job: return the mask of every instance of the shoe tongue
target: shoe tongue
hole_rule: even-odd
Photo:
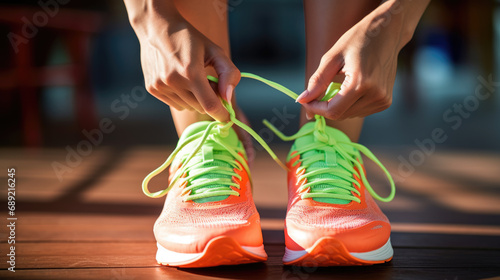
[[[329,135],[328,136],[333,138],[337,141],[346,142],[351,142],[348,136],[343,132],[342,131],[335,128],[329,126],[325,126],[325,133]],[[315,142],[314,134],[312,133],[297,139],[296,142],[299,146],[301,146],[309,144],[313,142]],[[309,130],[315,127],[315,122],[309,122],[302,126],[301,130],[299,131]],[[349,151],[354,151],[354,150],[351,146],[342,145],[342,149],[343,148]]]
[[[302,147],[306,145],[310,144],[314,142],[314,137],[313,133],[308,133],[310,134],[306,134],[306,135],[296,139],[295,141],[295,145],[299,147]],[[301,133],[306,130],[310,130],[316,124],[313,122],[308,122],[301,127],[298,133]]]
[[[180,143],[184,142],[187,138],[201,131],[205,131],[208,125],[209,125],[213,122],[211,121],[201,121],[192,124],[186,128],[179,139],[179,143]],[[217,137],[224,138],[224,142],[225,142],[231,145],[237,145],[237,144],[239,140],[236,133],[233,128],[229,128],[229,133],[230,134],[225,137],[219,136],[215,136]],[[196,142],[195,145],[197,144]]]
[[[204,161],[202,167],[211,167],[216,166],[232,168],[230,164],[224,161],[215,159],[212,157],[215,155],[221,155],[232,156],[229,151],[218,145],[213,141],[208,140],[203,145],[192,160],[198,159]],[[187,138],[195,134],[206,130],[207,126],[213,122],[207,121],[202,121],[193,124],[187,127],[182,134],[179,140],[179,143],[183,143]],[[239,145],[239,140],[236,133],[233,128],[229,128],[228,134],[223,136],[219,134],[211,134],[213,137],[229,146],[234,147]],[[226,199],[229,195],[225,195],[221,196],[214,196],[192,200],[197,203],[201,203],[219,201]],[[197,179],[203,179],[224,178],[231,179],[232,175],[225,175],[214,172],[208,173],[195,178]],[[227,185],[219,184],[215,184],[207,186],[201,187],[192,191],[192,194],[202,193],[208,191],[212,188],[228,187]],[[183,148],[189,154],[200,142],[195,141]]]
[[[338,152],[326,145],[324,148],[308,151],[301,156],[304,158],[320,154],[325,154],[325,161],[318,161],[310,165],[308,169],[314,169],[332,167],[332,163],[326,161],[332,161],[337,163],[336,168],[342,169],[340,162],[347,163],[345,159],[340,156]],[[332,127],[326,126],[325,131],[326,134],[337,141],[350,142],[348,136],[341,131]],[[310,133],[302,137],[296,139],[295,143],[296,147],[303,147],[317,141],[315,138],[314,133]],[[350,191],[335,186],[330,184],[322,184],[311,187],[310,193],[319,192],[326,188],[333,188],[340,193],[350,194]],[[317,197],[312,199],[319,202],[335,204],[347,204],[351,202],[350,200]],[[309,180],[328,178],[329,179],[341,179],[338,177],[331,173],[325,173],[309,177]],[[308,122],[300,130],[309,130],[315,126],[315,122]],[[336,145],[341,145],[345,150],[354,151],[352,147],[346,145],[338,144]]]

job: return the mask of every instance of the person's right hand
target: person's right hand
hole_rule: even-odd
[[[207,114],[219,121],[229,121],[229,114],[223,106],[214,90],[210,87],[205,67],[212,66],[215,70],[219,78],[218,89],[222,98],[230,103],[234,89],[241,77],[239,71],[222,49],[197,30],[179,14],[175,13],[164,16],[156,14],[155,16],[149,15],[132,20],[133,25],[141,45],[141,61],[147,90],[153,95],[170,106],[178,110],[188,109]]]

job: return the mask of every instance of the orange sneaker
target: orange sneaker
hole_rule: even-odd
[[[352,142],[343,132],[326,125],[324,117],[316,116],[316,121],[305,124],[295,136],[282,138],[296,139],[287,158],[289,199],[285,227],[285,239],[286,249],[283,261],[285,265],[316,266],[333,266],[368,265],[390,261],[394,255],[390,240],[391,227],[387,218],[373,200],[372,196],[383,201],[392,201],[395,190],[393,181],[388,172],[369,150],[363,146]],[[391,182],[392,190],[389,197],[382,198],[376,194],[367,182],[359,151],[378,164],[384,171]]]
[[[244,147],[229,123],[225,124],[205,121],[193,124],[185,129],[174,152],[164,164],[145,178],[143,185],[144,192],[151,197],[158,197],[168,193],[163,210],[153,227],[158,249],[156,259],[158,263],[167,266],[190,267],[204,267],[240,264],[265,261],[267,257],[264,249],[259,215],[253,202],[250,176]],[[169,188],[155,193],[149,193],[147,186],[150,179],[165,169],[170,164]]]
[[[391,175],[375,156],[364,146],[351,142],[343,132],[326,125],[324,117],[315,115],[316,121],[305,124],[294,136],[285,136],[268,121],[264,119],[264,124],[268,127],[284,141],[296,140],[292,146],[287,158],[288,180],[288,193],[289,199],[285,224],[285,253],[283,260],[286,265],[319,266],[327,266],[368,265],[390,261],[394,255],[390,240],[390,223],[374,201],[372,197],[385,202],[391,201],[395,194],[395,187]],[[391,192],[388,197],[382,198],[374,192],[367,180],[360,152],[379,165],[386,175],[391,185]],[[299,96],[283,86],[253,74],[242,73],[242,75],[263,82],[295,99]],[[341,85],[332,82],[327,89],[321,101],[328,101],[338,93]]]

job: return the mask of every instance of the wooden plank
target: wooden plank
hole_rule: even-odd
[[[46,243],[38,242],[34,243],[18,242],[16,246],[16,267],[20,269],[79,268],[114,267],[132,267],[157,266],[154,258],[156,250],[155,242],[84,242],[54,242]],[[490,268],[495,267],[499,268],[500,250],[477,250],[455,249],[409,248],[395,248],[395,256],[391,265],[396,267],[415,268],[437,268],[441,267],[458,268],[462,267],[477,268]],[[269,264],[280,264],[284,251],[284,245],[267,244],[265,248],[270,258]],[[0,244],[1,252],[8,252],[9,244]],[[5,254],[0,256],[0,263],[6,264],[7,257]]]
[[[449,249],[455,248],[456,249],[471,249],[500,250],[500,240],[499,236],[489,236],[467,235],[436,234],[420,233],[409,233],[393,232],[391,235],[391,241],[394,247],[419,248],[426,248]]]
[[[108,242],[137,241],[137,242],[154,241],[153,230],[153,225],[156,219],[156,215],[136,216],[90,215],[66,214],[40,214],[32,213],[30,214],[21,214],[16,222],[16,240],[20,242],[54,242],[58,241],[73,242],[83,241]],[[7,239],[7,232],[2,231],[0,234],[0,242],[5,242]]]
[[[357,267],[308,268],[275,266],[259,264],[233,266],[231,267],[210,268],[202,269],[179,269],[166,267],[126,268],[102,268],[80,269],[51,269],[19,270],[14,273],[0,270],[0,279],[7,279],[34,280],[32,279],[63,280],[71,279],[80,280],[106,279],[115,280],[167,279],[205,280],[224,279],[267,279],[272,280],[281,279],[286,280],[311,279],[333,279],[346,280],[369,279],[399,279],[403,280],[414,279],[437,279],[442,280],[446,279],[453,280],[473,279],[500,280],[500,270],[493,268],[472,269],[468,268],[455,268],[451,270],[447,268],[400,268],[387,265],[379,266]]]
[[[72,170],[64,174],[64,178],[82,178],[89,174],[94,167],[98,166],[108,159],[112,157],[115,153],[112,149],[101,147],[95,149],[88,155],[83,157],[79,160],[70,156],[70,161],[74,164],[68,165],[66,161],[69,152],[65,149],[30,149],[0,148],[0,166],[3,170],[8,167],[14,167],[18,169],[16,173],[17,177],[27,177],[46,178],[56,180],[53,182],[59,182],[52,166],[52,162],[58,162],[65,165]],[[0,173],[3,178],[6,174]]]
[[[27,268],[84,268],[107,267],[144,267],[157,265],[155,260],[156,248],[155,242],[92,242],[37,242],[33,243],[25,242],[16,242],[16,268],[22,269]],[[8,252],[9,244],[4,243],[0,245],[0,252]],[[5,254],[1,254],[0,261],[4,268],[8,257]]]

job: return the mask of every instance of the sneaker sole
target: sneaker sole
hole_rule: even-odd
[[[182,253],[171,251],[157,243],[158,250],[156,256],[158,264],[167,266],[184,267],[210,267],[224,265],[235,265],[267,261],[267,254],[265,253],[263,245],[257,247],[241,246],[231,237],[222,236],[210,240],[202,253]]]
[[[390,239],[381,247],[375,250],[368,252],[349,252],[342,242],[332,237],[323,237],[316,242],[311,248],[304,250],[296,251],[285,248],[285,254],[283,258],[284,265],[307,266],[307,267],[340,266],[353,266],[378,264],[388,262],[393,258],[393,249],[391,245]]]

